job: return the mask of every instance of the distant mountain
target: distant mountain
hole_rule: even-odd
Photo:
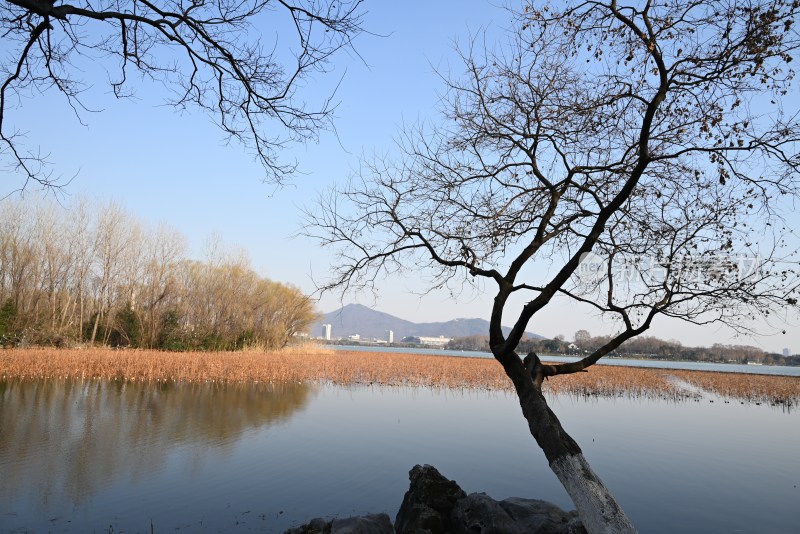
[[[324,314],[322,320],[312,327],[311,336],[316,337],[322,336],[322,324],[331,324],[331,339],[345,338],[351,335],[357,334],[366,339],[387,339],[387,331],[393,330],[395,343],[408,336],[443,337],[462,337],[474,335],[488,335],[489,329],[489,322],[483,319],[475,318],[468,319],[464,318],[451,320],[446,322],[416,323],[409,321],[381,312],[360,304],[348,304],[338,310]],[[527,337],[540,339],[544,337],[527,331]],[[502,328],[506,334],[510,331],[510,327]]]

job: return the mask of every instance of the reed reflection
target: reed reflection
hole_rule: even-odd
[[[185,454],[189,448],[192,462],[204,462],[212,455],[227,454],[246,431],[284,421],[307,406],[314,393],[311,386],[303,384],[245,385],[185,384],[150,384],[98,381],[0,381],[0,498],[5,500],[34,496],[22,494],[32,491],[38,494],[37,500],[44,505],[55,495],[79,503],[120,478],[143,479],[161,470],[170,454],[179,449]]]

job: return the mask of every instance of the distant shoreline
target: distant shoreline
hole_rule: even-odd
[[[310,347],[271,352],[169,352],[146,350],[16,348],[0,351],[0,381],[17,380],[109,380],[127,382],[160,383],[276,383],[284,382],[327,383],[349,386],[417,387],[503,391],[512,392],[511,382],[494,359],[392,352],[333,350]],[[696,389],[733,400],[794,406],[800,404],[800,377],[795,377],[603,365],[590,367],[590,372],[552,378],[546,384],[546,392],[587,397],[638,397],[680,400],[698,397]]]
[[[652,358],[639,358],[616,355],[603,357],[597,365],[632,366],[650,368],[676,369],[706,371],[731,372],[754,374],[781,375],[800,377],[800,367],[783,365],[754,365],[726,362],[711,362],[688,360],[671,360]],[[494,359],[490,352],[450,349],[443,349],[428,347],[413,347],[381,345],[359,345],[327,344],[322,346],[336,351],[383,352],[419,354],[438,356],[451,356],[473,358]],[[581,357],[577,355],[558,355],[547,353],[538,353],[542,359],[557,363],[575,361]]]
[[[424,345],[404,343],[356,342],[343,340],[337,341],[325,342],[320,346],[333,348],[335,350],[356,348],[358,350],[368,350],[373,349],[379,352],[386,349],[399,351],[407,350],[411,353],[418,351],[440,351],[444,353],[457,353],[481,355],[476,357],[492,357],[491,353],[483,350],[448,348]],[[734,361],[702,360],[695,360],[686,358],[668,357],[653,357],[646,354],[618,354],[614,353],[606,356],[602,359],[607,360],[617,359],[656,362],[703,363],[723,365],[750,365],[759,366],[764,365],[777,367],[800,368],[800,365],[795,365],[775,363],[765,364],[758,362],[752,362],[746,363]],[[579,358],[580,354],[561,353],[557,354],[537,351],[542,357]]]

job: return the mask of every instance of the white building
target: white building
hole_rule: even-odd
[[[403,342],[415,344],[435,348],[442,348],[452,339],[441,336],[437,337],[415,336],[410,336],[403,339]]]
[[[393,343],[394,337],[394,332],[391,330],[389,330],[388,333],[388,342],[389,344]]]
[[[322,335],[323,339],[327,340],[331,340],[331,333],[332,325],[330,324],[323,324],[322,327],[323,330]]]
[[[789,348],[784,348],[782,352],[784,357],[788,357],[791,356],[791,352]]]

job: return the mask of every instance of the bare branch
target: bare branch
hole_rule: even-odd
[[[130,95],[129,69],[134,68],[146,77],[160,81],[175,92],[170,104],[180,108],[193,106],[213,115],[226,136],[250,148],[266,170],[265,180],[280,183],[295,170],[296,164],[283,162],[278,152],[289,141],[315,139],[319,130],[329,127],[333,106],[330,97],[311,105],[297,94],[299,85],[311,74],[325,71],[333,55],[343,48],[350,48],[361,30],[361,0],[338,2],[303,0],[296,3],[268,0],[217,0],[197,2],[134,0],[77,5],[39,0],[6,0],[0,12],[0,31],[8,42],[19,44],[14,70],[4,65],[3,99],[0,103],[0,133],[13,163],[27,179],[53,186],[46,171],[47,161],[23,154],[10,130],[7,94],[23,95],[25,89],[47,90],[54,87],[76,111],[86,109],[79,96],[84,83],[72,69],[73,57],[85,56],[103,63],[116,59],[117,79],[109,82],[114,95],[119,98]],[[273,49],[265,48],[258,36],[268,29],[253,26],[268,13],[277,37]]]
[[[476,38],[462,54],[465,77],[443,77],[448,90],[440,124],[407,130],[399,145],[403,160],[363,164],[361,182],[342,192],[335,208],[309,218],[309,233],[342,251],[339,275],[324,287],[335,288],[364,276],[372,284],[381,276],[400,272],[406,266],[429,269],[433,286],[452,279],[453,271],[494,280],[498,287],[491,318],[491,349],[507,368],[517,366],[514,352],[531,318],[561,294],[621,320],[624,336],[637,335],[658,314],[694,322],[720,321],[736,326],[737,317],[759,313],[795,297],[796,279],[773,268],[784,258],[777,235],[772,248],[757,236],[780,220],[781,199],[798,195],[798,109],[759,111],[770,102],[784,102],[794,74],[784,66],[800,45],[793,25],[798,6],[791,2],[739,5],[652,3],[641,9],[616,3],[584,2],[564,10],[528,8],[516,15],[517,25],[503,51],[481,50]],[[592,284],[574,284],[585,258],[592,252],[612,261],[639,261],[630,280],[606,276]],[[499,325],[510,295],[521,290],[534,292],[506,337]],[[708,274],[715,270],[730,270],[733,257],[757,257],[761,276],[738,279]],[[549,263],[549,278],[519,280],[542,262]],[[667,265],[654,278],[642,261]]]

